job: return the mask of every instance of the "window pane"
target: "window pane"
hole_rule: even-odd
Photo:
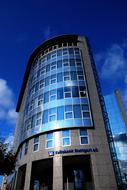
[[[49,85],[49,78],[48,76],[45,80],[45,86]]]
[[[72,112],[68,112],[67,114],[66,112],[66,119],[72,118],[73,116],[72,117]]]
[[[48,92],[44,94],[44,103],[49,102],[49,92]]]
[[[53,137],[53,133],[48,133],[46,137],[46,140],[52,139]]]
[[[62,61],[57,61],[57,68],[61,68],[62,66]]]
[[[62,137],[68,137],[70,133],[69,130],[66,130],[62,131]]]
[[[39,137],[35,137],[34,139],[34,143],[38,143],[39,139]]]
[[[79,97],[79,92],[78,87],[72,87],[72,97]]]
[[[34,147],[34,151],[37,151],[38,149],[38,144],[35,144]]]
[[[57,110],[57,120],[64,120],[64,107],[62,106],[60,107],[58,107]]]
[[[64,92],[71,92],[71,87],[65,87],[64,90]]]
[[[83,117],[85,118],[89,118],[90,116],[89,112],[83,112]]]
[[[51,114],[49,115],[56,114],[56,108],[52,108],[49,110],[49,114]]]
[[[52,121],[56,120],[56,115],[50,115],[49,120]]]
[[[63,146],[70,145],[70,142],[69,138],[64,138],[63,141]]]
[[[81,112],[80,105],[75,105],[73,106],[74,112],[74,118],[81,118]]]
[[[77,76],[75,71],[73,72],[72,70],[71,75],[71,80],[77,80]]]
[[[46,72],[49,72],[50,70],[50,65],[49,63],[46,67]]]
[[[47,141],[46,146],[46,148],[50,148],[53,147],[53,142],[54,141],[51,140]]]
[[[57,99],[63,99],[63,88],[59,88],[58,90],[57,88]]]
[[[69,48],[69,54],[73,54],[74,52],[73,48]]]
[[[57,53],[58,56],[61,56],[62,54],[62,50],[58,50]]]
[[[68,105],[66,106],[65,107],[65,111],[72,111],[72,105]]]
[[[63,77],[62,73],[58,73],[60,74],[57,74],[57,82],[59,82],[63,81]]]
[[[88,138],[86,137],[81,137],[81,144],[88,144]]]
[[[89,110],[88,105],[82,105],[82,110],[88,110],[88,108]]]
[[[71,97],[71,93],[70,92],[66,92],[65,94],[65,98],[67,98]]]
[[[80,136],[86,136],[87,134],[87,130],[85,129],[80,129]]]
[[[43,113],[43,118],[42,122],[43,124],[48,122],[48,110],[45,110]]]

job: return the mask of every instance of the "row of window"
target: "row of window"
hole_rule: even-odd
[[[48,123],[49,122],[59,120],[70,119],[74,118],[72,119],[90,118],[90,114],[88,110],[88,105],[82,105],[76,104],[78,105],[69,105],[57,107],[46,110],[43,111],[42,124]]]
[[[31,82],[32,83],[33,83],[40,77],[44,78],[44,75],[49,72],[63,67],[70,67],[72,66],[76,68],[76,67],[80,67],[82,66],[81,61],[80,59],[76,60],[76,61],[72,59],[72,60],[69,61],[66,59],[62,61],[52,62],[53,63],[46,65],[48,66],[43,66],[42,68],[38,68],[40,69],[35,73],[33,73],[33,75],[30,80]]]
[[[25,130],[28,130],[37,126],[43,124],[53,121],[59,120],[70,119],[85,119],[90,118],[89,108],[87,104],[81,104],[83,105],[77,104],[75,105],[69,105],[57,107],[46,110],[45,110],[42,112],[38,113],[25,121]]]
[[[67,146],[71,146],[71,134],[70,130],[65,130],[61,131],[61,144],[63,147]],[[53,148],[55,147],[54,138],[54,133],[52,132],[48,133],[45,136],[46,140],[45,138],[45,147],[46,149]],[[83,145],[88,144],[88,134],[86,129],[80,129],[79,132],[79,137],[80,145]],[[39,136],[36,136],[34,139],[33,146],[33,150],[34,152],[39,151]],[[27,141],[24,146],[24,154],[25,156],[28,152],[29,145],[29,141]],[[23,154],[23,147],[21,147],[20,152],[20,160]]]
[[[60,82],[69,81],[83,81],[85,80],[84,77],[83,71],[79,71],[75,72],[76,71],[73,71],[69,72],[65,72],[51,75],[51,76],[44,78],[46,79],[41,80],[34,85],[33,85],[29,91],[29,96],[31,96],[39,90],[41,90],[45,87],[49,85],[55,84]]]
[[[66,98],[79,98],[77,97],[82,98],[87,97],[87,94],[85,86],[73,86],[71,87],[67,87],[55,89],[47,92],[43,94],[42,94],[36,98],[30,101],[26,106],[25,110],[25,114],[29,113],[29,111],[31,111],[36,108],[36,107],[41,106],[46,103],[51,101],[58,100]]]
[[[51,53],[46,54],[48,55],[44,55],[44,56],[40,58],[35,60],[33,64],[33,68],[37,68],[39,65],[39,67],[45,63],[46,62],[52,59],[54,59],[60,56],[68,56],[66,55],[71,56],[75,56],[75,57],[79,55],[80,55],[80,51],[79,48],[64,48],[62,49],[56,50],[51,52]]]
[[[78,59],[77,62],[76,62],[72,60],[69,62],[68,63],[67,59],[65,59],[64,62],[60,61],[54,62],[52,64],[48,64],[45,68],[45,66],[41,68],[40,67],[38,71],[33,73],[30,79],[30,84],[34,84],[39,78],[44,79],[46,76],[45,77],[46,73],[47,73],[51,71],[56,71],[56,69],[60,69],[60,67],[63,71],[65,69],[63,68],[62,67],[62,66],[71,68],[71,66],[78,69],[77,70],[79,70],[79,69],[82,70],[82,67],[81,60]],[[75,73],[76,75],[76,72]]]

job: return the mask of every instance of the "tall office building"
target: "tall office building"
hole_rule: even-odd
[[[90,50],[87,39],[77,35],[62,35],[46,41],[33,52],[28,62],[21,89],[17,106],[17,111],[19,114],[15,135],[15,149],[17,152],[17,158],[14,189],[19,190],[92,190],[115,190],[120,189],[120,179],[116,157],[111,139],[112,137],[108,122],[103,99],[101,95],[95,67]]]
[[[119,90],[117,90],[113,93],[115,94],[111,94],[104,97],[108,114],[109,119],[112,132],[115,146],[116,150],[117,156],[119,163],[121,175],[122,177],[123,189],[127,189],[127,116],[122,100]]]

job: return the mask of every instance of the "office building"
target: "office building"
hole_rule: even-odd
[[[117,90],[112,94],[108,95],[104,97],[108,114],[109,119],[112,132],[115,146],[116,150],[117,156],[119,163],[121,173],[123,186],[123,189],[127,189],[127,115],[122,100],[119,90]]]
[[[36,49],[31,55],[27,65],[16,109],[19,114],[15,134],[15,141],[14,143],[17,154],[17,159],[15,171],[14,189],[19,190],[94,190],[115,190],[120,189],[120,179],[117,162],[115,155],[113,144],[111,141],[111,132],[106,119],[107,117],[104,105],[103,97],[102,97],[95,67],[87,38],[76,35],[63,35],[47,40]]]

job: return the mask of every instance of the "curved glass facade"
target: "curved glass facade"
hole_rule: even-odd
[[[25,100],[23,106],[23,112],[24,114],[22,124],[22,136],[21,141],[25,139],[34,134],[38,133],[52,130],[57,129],[75,127],[92,127],[92,122],[89,103],[86,83],[83,63],[81,51],[78,47],[63,47],[43,55],[39,54],[34,61],[31,69],[29,77],[25,96]]]

